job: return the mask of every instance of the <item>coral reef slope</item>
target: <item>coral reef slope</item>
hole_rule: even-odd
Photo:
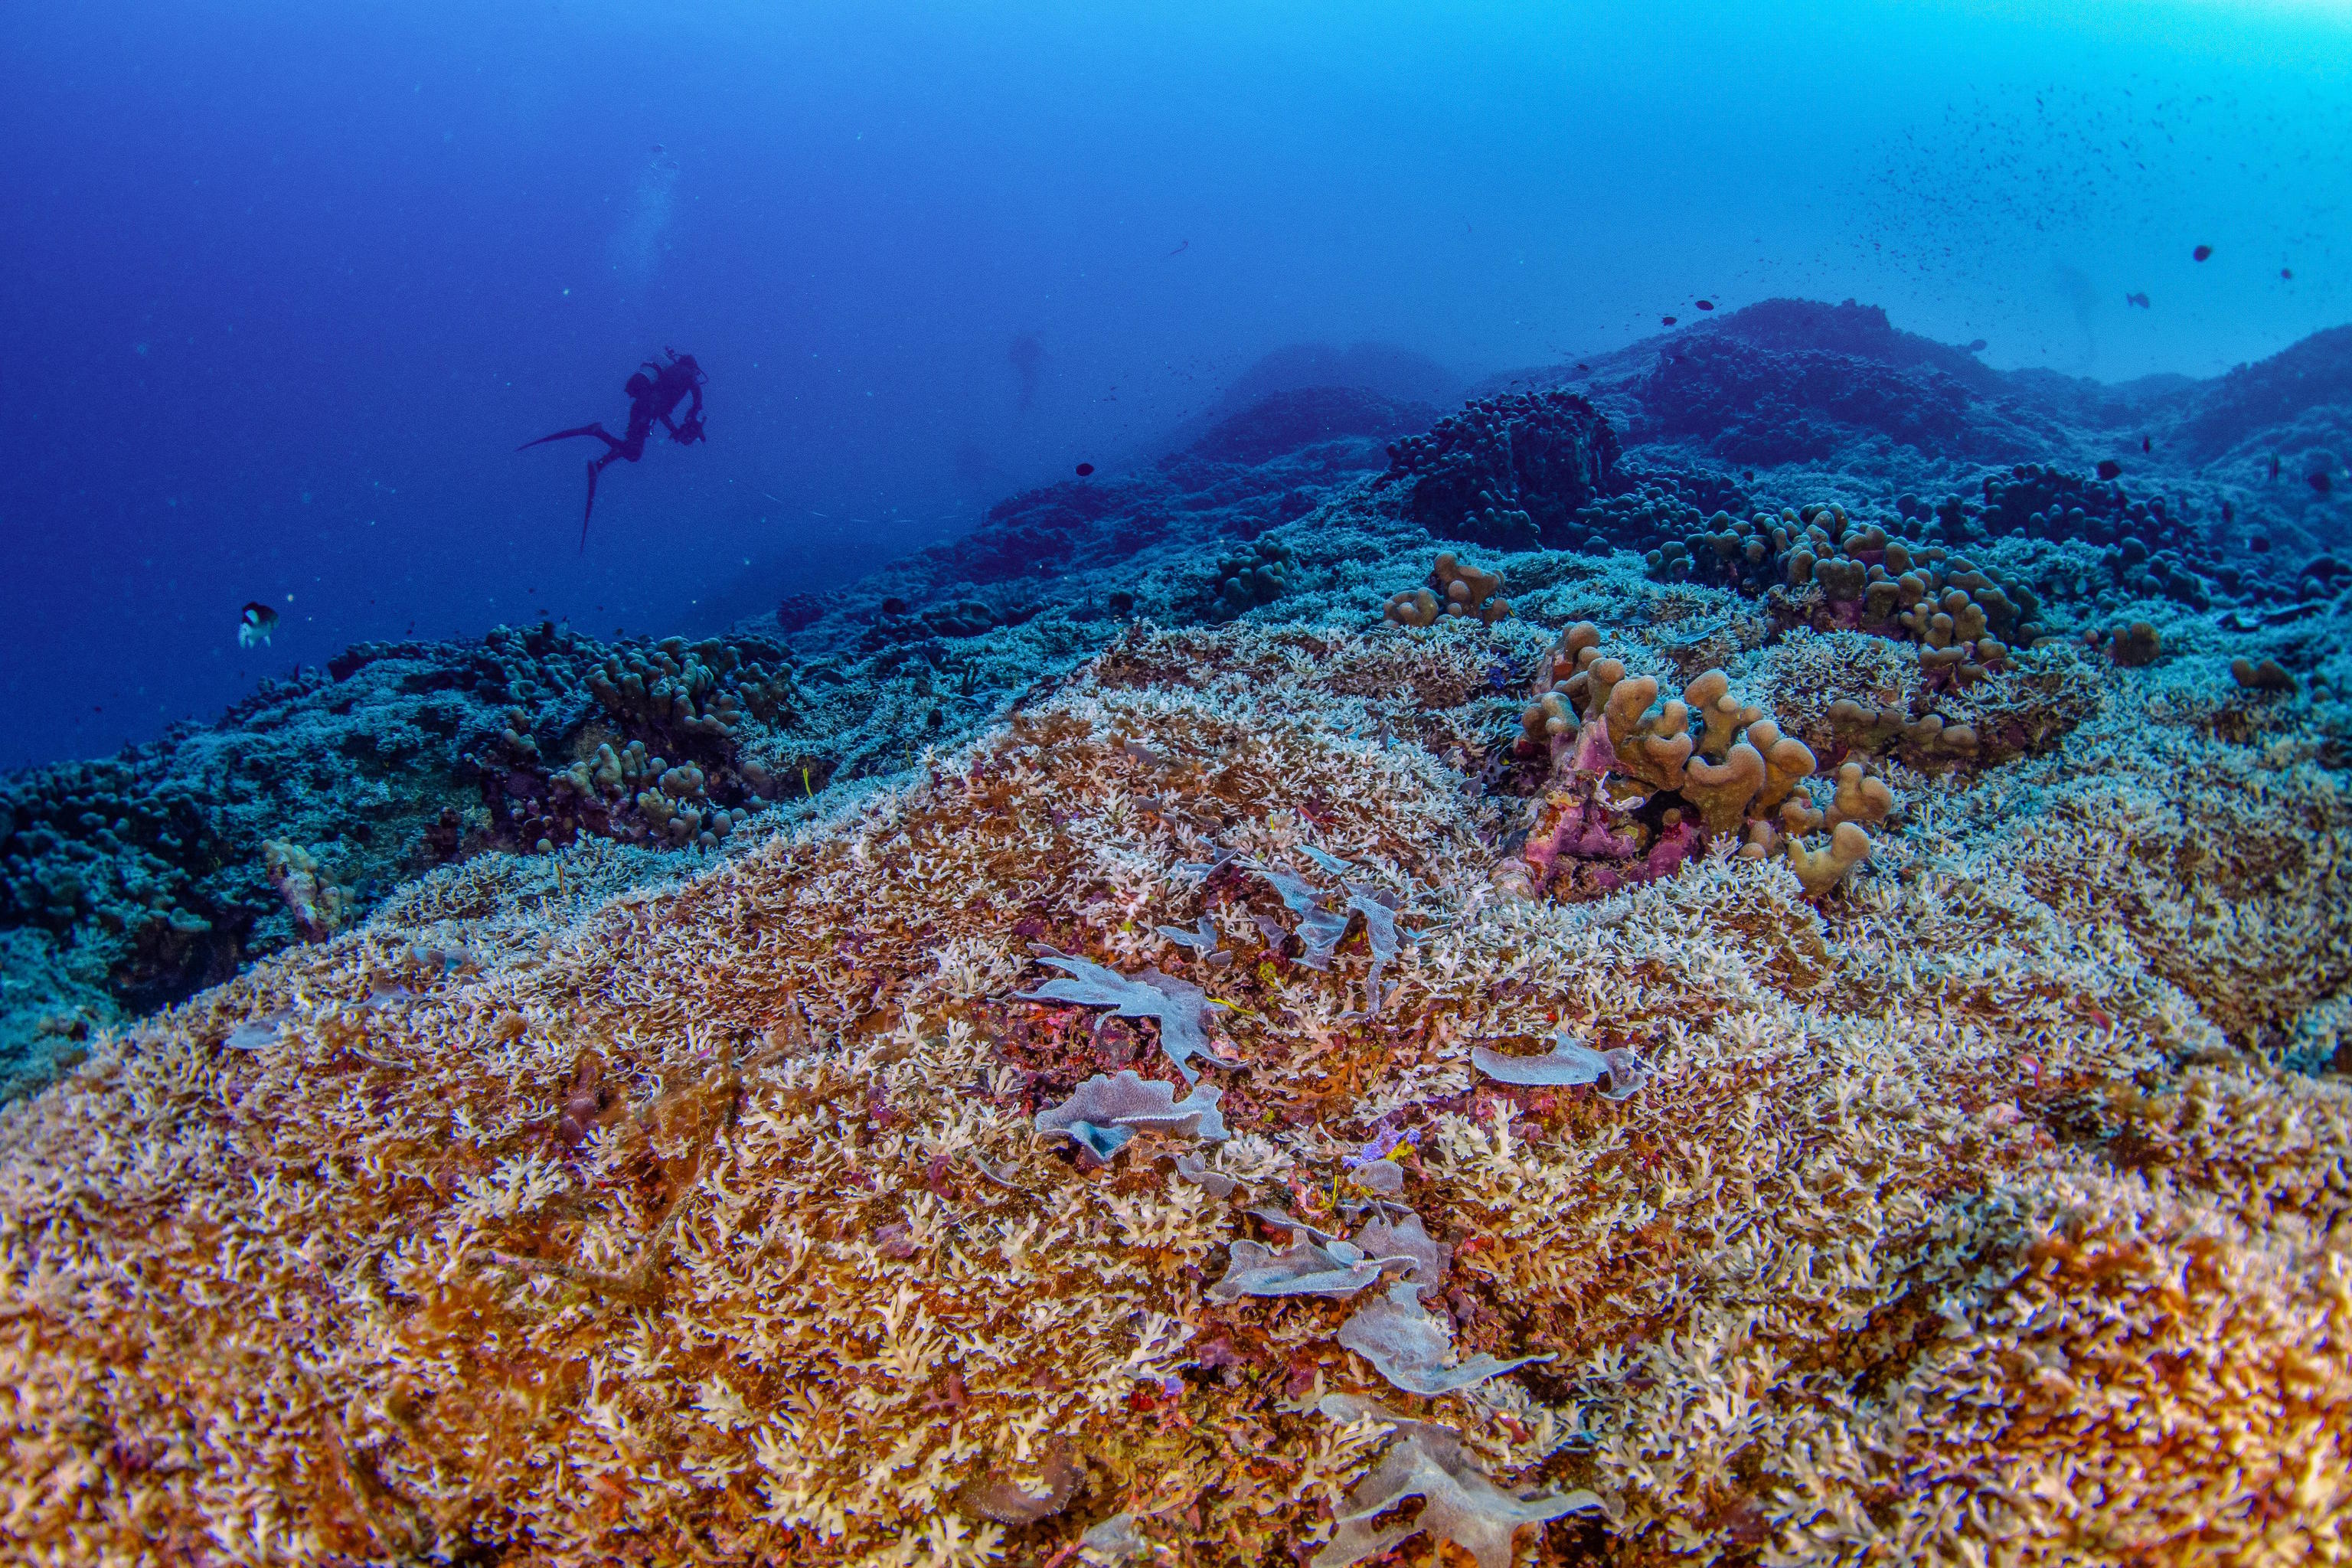
[[[602,643],[558,624],[499,628],[474,641],[370,643],[264,687],[222,717],[100,762],[58,763],[0,783],[0,1097],[38,1089],[102,1030],[228,978],[255,959],[358,921],[412,875],[470,854],[603,837],[644,850],[647,877],[689,874],[748,817],[813,807],[830,786],[898,773],[923,745],[953,745],[1097,653],[1136,619],[1165,626],[1361,616],[1423,575],[1433,546],[1504,552],[1517,590],[1614,573],[1740,590],[1778,629],[1908,631],[1971,679],[1991,646],[2084,635],[2154,659],[2172,643],[2242,656],[2273,689],[2320,675],[2343,648],[2326,613],[2351,584],[2352,330],[2328,331],[2221,378],[2156,378],[2122,386],[1987,367],[1969,353],[1898,331],[1874,308],[1774,300],[1547,374],[1444,416],[1427,405],[1299,376],[1360,374],[1407,391],[1445,379],[1378,350],[1282,355],[1244,383],[1272,395],[1223,402],[1158,461],[1035,489],[999,502],[974,529],[848,584],[801,590],[721,637]],[[1949,587],[1975,596],[1986,625],[1932,626]],[[1986,735],[1988,758],[2020,739],[2011,724]]]
[[[1545,647],[1541,628],[1461,616],[1423,630],[1261,624],[1126,633],[1076,676],[874,792],[650,887],[608,838],[432,870],[355,927],[280,953],[124,1033],[0,1121],[0,1363],[9,1498],[0,1537],[23,1560],[1324,1563],[1397,1560],[1822,1563],[2282,1563],[2341,1557],[2352,1406],[2344,1082],[2290,1069],[2343,1046],[2348,800],[2304,706],[2179,668],[2107,668],[2037,746],[1969,768],[1874,761],[1893,801],[1866,864],[1815,899],[1785,862],[1717,842],[1669,874],[1575,900],[1511,897],[1494,870],[1513,850],[1508,772],[1525,704],[1493,672]],[[1771,699],[1790,737],[1882,689],[1835,635],[1748,636],[1687,589],[1611,626],[1612,656],[1654,687],[1721,666],[1735,698]],[[1087,1144],[1039,1132],[1097,1078],[1130,1071],[1181,1094],[1196,1073],[1219,1111]],[[1546,1046],[1607,1064],[1544,1082],[1477,1066]],[[2021,701],[2083,660],[2052,647],[1982,688]],[[1150,1007],[1088,1005],[1083,960]]]

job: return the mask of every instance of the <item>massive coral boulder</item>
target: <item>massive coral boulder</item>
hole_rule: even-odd
[[[2238,451],[2280,450],[2291,444],[2280,438],[2284,433],[2309,425],[2341,424],[2352,415],[2352,326],[2340,326],[2312,334],[2263,361],[2238,366],[2181,400],[2181,412],[2171,437],[2193,461],[2210,462]]]
[[[1605,356],[1591,375],[1558,376],[1587,381],[1621,421],[1628,447],[1668,447],[1747,468],[1837,462],[1863,452],[1885,465],[1889,447],[1934,461],[2014,462],[2073,450],[2075,429],[2044,397],[2030,396],[1967,352],[1895,329],[1878,307],[1780,299],[1760,301]]]
[[[1318,386],[1276,393],[1223,419],[1186,449],[1186,456],[1220,463],[1257,465],[1304,448],[1352,438],[1381,443],[1426,428],[1441,416],[1438,408],[1349,386]]]
[[[1579,509],[1613,490],[1620,447],[1616,434],[1588,401],[1574,393],[1558,390],[1507,394],[1474,402],[1423,434],[1392,443],[1387,479],[1402,487],[1405,514],[1443,536],[1503,547],[1528,549],[1561,532]]]

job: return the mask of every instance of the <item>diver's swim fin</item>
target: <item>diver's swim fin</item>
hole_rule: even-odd
[[[577,437],[592,435],[609,439],[599,423],[591,426],[563,430],[523,444],[516,449],[520,451],[542,444]]]
[[[584,548],[601,468],[597,460],[590,459],[587,464],[587,494],[579,548],[581,553],[584,554]]]

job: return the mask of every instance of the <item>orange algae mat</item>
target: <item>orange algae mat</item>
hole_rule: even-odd
[[[1132,638],[1067,686],[888,791],[665,885],[635,885],[624,850],[479,859],[424,879],[359,931],[288,953],[94,1051],[0,1128],[0,1352],[10,1491],[0,1538],[14,1561],[664,1563],[2305,1563],[2346,1554],[2347,1092],[2279,1068],[2282,1043],[2352,1027],[2345,859],[2352,807],[2291,728],[2263,730],[2233,688],[2200,699],[2101,670],[2094,708],[2051,753],[1964,775],[1889,772],[1900,807],[1863,877],[1810,901],[1784,862],[1701,855],[1668,879],[1575,903],[1511,898],[1496,882],[1494,809],[1476,784],[1493,705],[1481,641],[1450,626],[1376,637],[1260,628]],[[1103,1073],[1188,1088],[1152,1020],[1045,998],[1041,949],[1200,987],[1223,1139],[1143,1126],[1100,1162],[1034,1121]],[[1401,948],[1375,997],[1360,920],[1320,971],[1297,961],[1297,910],[1222,853],[1338,889],[1313,849],[1392,911]],[[1353,1344],[1399,1283],[1445,1368],[1538,1358],[1434,1396],[1406,1391]],[[1473,1049],[1535,1055],[1559,1031],[1645,1068],[1639,1089],[1509,1087],[1473,1068]],[[1245,1294],[1238,1262],[1315,1247],[1342,1266],[1329,1294]],[[1412,1221],[1432,1245],[1411,1267],[1351,1242]]]

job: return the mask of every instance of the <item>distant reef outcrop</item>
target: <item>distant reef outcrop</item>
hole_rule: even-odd
[[[1736,468],[1880,464],[1895,478],[1939,472],[1956,484],[1970,466],[2040,463],[2089,470],[2108,460],[2142,489],[2196,480],[2274,512],[2300,518],[2315,473],[2339,482],[2352,453],[2352,326],[2320,331],[2267,359],[2206,380],[2167,374],[2112,384],[2042,371],[1996,371],[1965,350],[1896,329],[1879,307],[1775,299],[1683,327],[1601,356],[1492,377],[1478,391],[1562,385],[1582,392],[1612,416],[1627,446]]]

